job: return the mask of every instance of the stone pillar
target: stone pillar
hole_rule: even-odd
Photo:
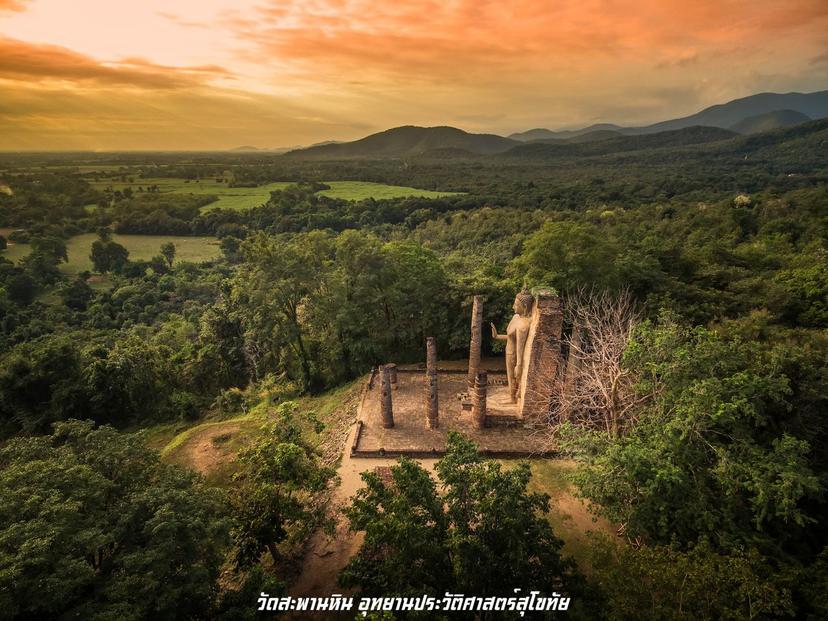
[[[434,337],[427,337],[427,359],[426,364],[428,373],[437,373],[437,358],[436,341]]]
[[[472,416],[476,429],[484,429],[486,425],[487,375],[486,371],[478,371],[476,375],[472,398],[473,403],[472,408]]]
[[[468,384],[470,389],[474,386],[477,373],[479,369],[481,355],[482,327],[483,296],[475,295],[473,299],[473,303],[471,321],[471,329],[470,348],[468,372]]]
[[[438,379],[436,374],[426,374],[427,405],[426,427],[429,429],[435,429],[439,427],[439,411],[438,388]]]
[[[380,366],[381,382],[381,412],[382,424],[384,428],[394,428],[393,414],[392,391],[390,381],[390,374],[386,365]]]
[[[436,429],[439,425],[439,410],[438,387],[437,362],[436,345],[434,337],[427,337],[427,367],[425,380],[426,386],[426,426],[430,429]]]
[[[394,363],[389,363],[384,366],[388,369],[390,382],[392,389],[397,389],[398,385],[397,380],[398,382],[397,365]]]

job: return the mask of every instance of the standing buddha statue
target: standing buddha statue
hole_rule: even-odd
[[[505,354],[508,383],[512,403],[517,403],[519,394],[523,370],[524,351],[528,336],[531,320],[531,313],[534,301],[534,297],[525,286],[522,291],[517,294],[513,306],[515,313],[509,323],[505,334],[499,334],[494,324],[491,324],[492,336],[495,340],[506,341],[506,350]]]

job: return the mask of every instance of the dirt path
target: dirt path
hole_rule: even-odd
[[[383,466],[390,466],[396,464],[397,459],[363,458],[351,459],[350,448],[356,428],[352,425],[346,441],[341,463],[337,472],[340,479],[340,484],[333,493],[330,504],[331,510],[336,517],[335,534],[331,538],[321,531],[317,531],[310,540],[300,574],[289,590],[290,595],[313,596],[324,596],[344,591],[337,586],[336,580],[337,576],[362,543],[362,536],[349,532],[347,520],[340,511],[362,485],[361,472]],[[436,459],[417,460],[429,470],[433,470]]]
[[[327,507],[336,524],[333,536],[329,536],[320,530],[311,537],[297,577],[289,587],[288,593],[294,596],[327,596],[337,593],[348,593],[337,585],[337,576],[360,547],[363,535],[349,532],[347,520],[342,513],[342,509],[362,486],[361,472],[397,464],[397,458],[351,458],[350,451],[356,429],[357,412],[361,394],[355,390],[342,405],[333,422],[333,428],[323,452],[327,463],[331,463],[341,454],[341,459],[337,471],[340,485],[332,491]],[[614,532],[613,526],[603,520],[595,520],[585,503],[574,496],[568,486],[549,486],[555,488],[543,490],[551,495],[552,521],[558,535],[567,542],[567,553],[576,556],[585,543],[587,530],[603,530]],[[426,458],[415,460],[432,473],[438,458]],[[559,462],[566,469],[574,466],[573,462]]]
[[[240,430],[241,423],[228,423],[219,425],[212,425],[196,432],[187,440],[182,448],[182,458],[196,470],[202,474],[206,475],[223,465],[235,459],[235,450],[224,450],[222,439],[228,439]]]

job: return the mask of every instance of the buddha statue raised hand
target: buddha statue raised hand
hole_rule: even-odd
[[[528,336],[531,320],[531,313],[534,301],[534,297],[526,287],[516,295],[513,307],[515,313],[509,323],[505,334],[499,334],[494,324],[491,324],[492,336],[495,340],[506,341],[506,366],[509,389],[512,403],[517,403],[520,389],[523,372],[524,351]]]

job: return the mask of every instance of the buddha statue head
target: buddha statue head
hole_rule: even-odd
[[[515,313],[526,318],[530,315],[534,302],[534,297],[528,289],[526,286],[516,295],[515,301],[513,306]]]

